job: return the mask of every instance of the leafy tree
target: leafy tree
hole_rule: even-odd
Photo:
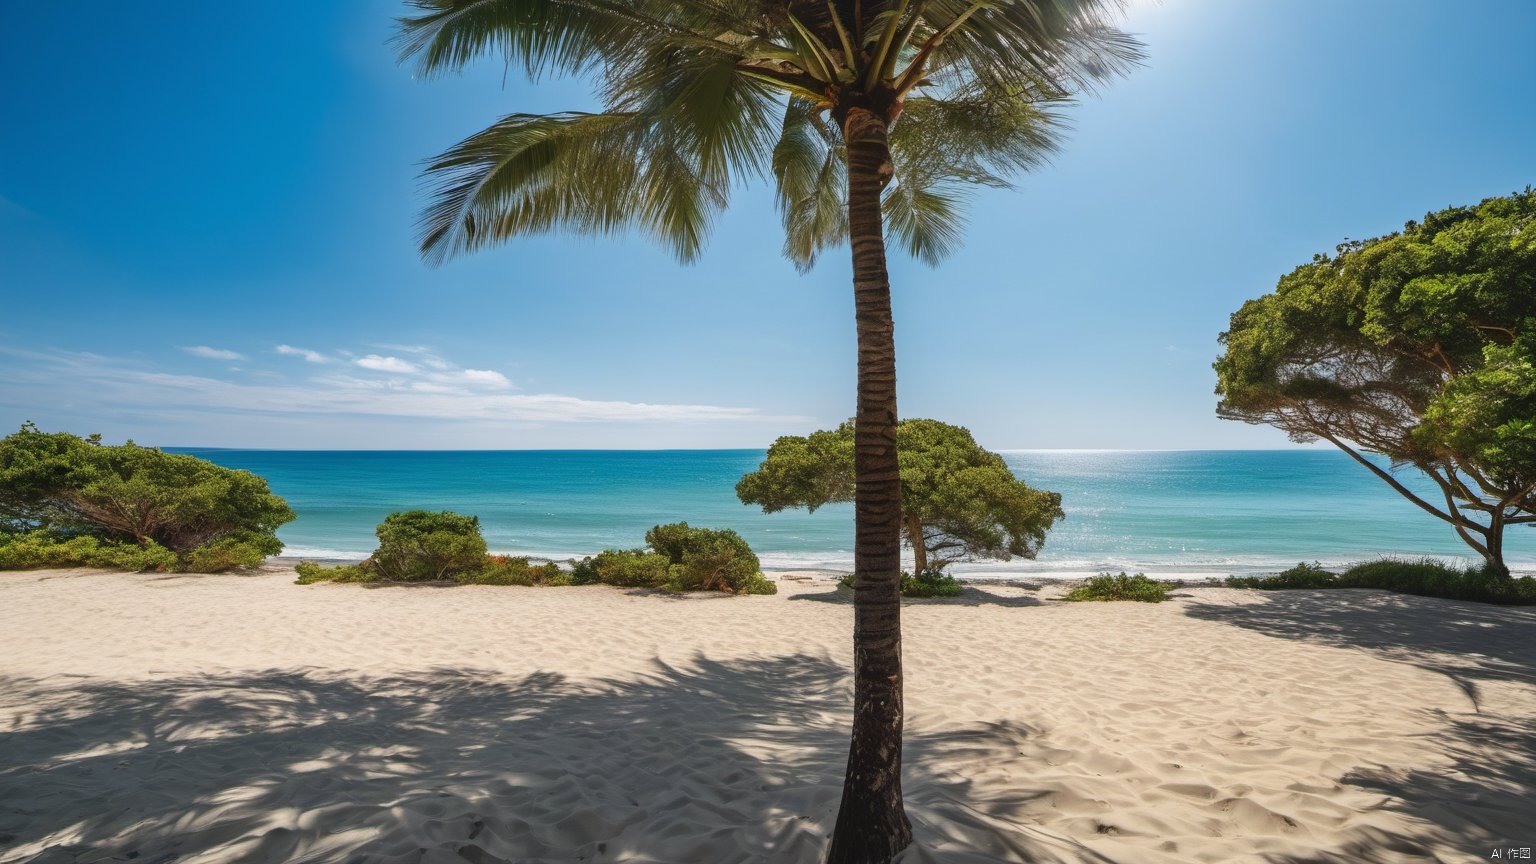
[[[9,533],[41,533],[60,538],[87,536],[109,543],[133,543],[146,549],[159,548],[173,552],[179,567],[214,570],[259,564],[262,558],[282,551],[275,531],[296,516],[283,499],[271,493],[265,480],[249,472],[229,469],[190,455],[168,453],[132,444],[104,446],[97,435],[83,438],[65,433],[44,433],[30,423],[0,441],[0,528]]]
[[[1139,57],[1139,45],[1103,22],[1114,0],[416,0],[420,14],[401,21],[402,50],[428,75],[460,69],[482,53],[497,52],[535,77],[546,72],[589,74],[599,81],[602,113],[511,114],[428,163],[434,198],[423,218],[422,249],[431,261],[487,246],[514,236],[557,229],[598,235],[633,228],[649,233],[685,261],[696,257],[738,179],[771,174],[785,228],[785,253],[805,268],[829,245],[851,240],[858,345],[855,668],[855,718],[844,795],[829,854],[830,862],[886,862],[911,840],[900,791],[902,704],[898,585],[901,530],[895,447],[895,354],[884,231],[920,259],[936,261],[958,244],[965,191],[974,185],[1003,186],[1011,174],[1037,165],[1055,144],[1056,110],[1080,90],[1120,72]]]
[[[389,514],[375,529],[380,544],[366,564],[379,578],[395,581],[431,581],[449,579],[460,573],[481,569],[486,562],[487,546],[481,533],[478,517],[461,515],[450,511],[439,512],[416,510]]]
[[[1417,506],[1450,525],[1495,573],[1508,576],[1503,554],[1505,527],[1536,523],[1536,190],[1434,212],[1396,234],[1340,245],[1335,256],[1320,255],[1281,279],[1275,292],[1245,303],[1232,317],[1224,354],[1216,363],[1220,417],[1281,428],[1297,441],[1325,440],[1338,447]],[[1415,493],[1364,453],[1385,455],[1395,467],[1414,466],[1434,481],[1441,494],[1434,502]]]
[[[951,562],[965,558],[1034,558],[1055,521],[1063,516],[1059,494],[1034,489],[1014,476],[1001,456],[981,448],[967,429],[928,419],[901,420],[896,432],[904,539],[915,555],[914,577],[937,572]],[[828,503],[854,500],[855,429],[851,422],[806,436],[782,436],[772,446],[757,471],[745,475],[736,486],[738,498],[745,504],[757,504],[770,513],[793,507],[813,511]]]

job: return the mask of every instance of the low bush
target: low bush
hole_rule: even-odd
[[[487,549],[477,517],[445,511],[438,512],[415,510],[390,514],[375,530],[380,544],[369,560],[378,579],[392,581],[441,581],[479,570],[486,565]]]
[[[607,584],[622,587],[638,587],[677,591],[715,590],[741,594],[775,594],[778,587],[762,575],[759,560],[746,541],[733,531],[691,527],[685,522],[654,526],[645,536],[649,549],[607,550],[577,563],[571,577],[572,584]]]
[[[1510,578],[1478,567],[1461,568],[1433,559],[1383,558],[1355,565],[1336,575],[1315,564],[1301,564],[1279,574],[1256,577],[1229,577],[1226,586],[1270,590],[1348,588],[1369,588],[1416,595],[1508,605],[1536,605],[1536,580],[1531,577]]]
[[[453,579],[461,584],[506,585],[537,587],[572,585],[571,577],[552,562],[533,566],[528,558],[496,555],[486,555],[480,568],[459,573]]]
[[[298,577],[295,584],[312,584],[318,582],[329,581],[343,583],[358,583],[375,581],[376,577],[370,570],[367,561],[357,564],[345,564],[325,566],[312,561],[301,561],[295,568]]]
[[[1457,568],[1432,559],[1412,560],[1386,558],[1355,565],[1339,576],[1340,587],[1373,588],[1416,595],[1510,605],[1536,605],[1536,580],[1531,577],[1509,577],[1480,568]]]
[[[904,597],[921,599],[959,596],[964,593],[964,585],[955,578],[940,570],[931,568],[915,576],[907,571],[900,575],[899,592]],[[839,585],[851,589],[855,586],[854,574],[846,574],[840,578]]]
[[[1323,568],[1316,562],[1309,564],[1303,562],[1278,574],[1248,577],[1229,577],[1225,584],[1230,587],[1254,588],[1265,590],[1302,589],[1318,589],[1340,587],[1337,575]]]
[[[622,587],[660,588],[665,586],[669,575],[670,561],[666,556],[640,549],[630,550],[605,550],[597,555],[585,558],[575,565],[572,575],[572,584],[605,584]]]
[[[1169,586],[1165,583],[1151,579],[1140,573],[1131,576],[1122,571],[1119,575],[1102,573],[1073,588],[1062,599],[1069,601],[1120,601],[1161,602],[1168,599]]]
[[[151,541],[144,545],[106,541],[93,536],[59,537],[43,532],[30,532],[22,534],[0,534],[0,570],[14,570],[65,567],[89,567],[133,571],[163,571],[177,569],[180,563],[175,553]]]
[[[901,577],[900,591],[903,596],[916,598],[953,597],[963,595],[964,587],[958,580],[939,569],[929,569],[915,575],[904,572]]]

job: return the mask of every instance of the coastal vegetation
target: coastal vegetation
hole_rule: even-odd
[[[763,576],[759,560],[745,540],[732,530],[695,528],[683,522],[652,527],[645,536],[646,549],[608,550],[577,563],[571,576],[576,584],[600,583],[631,587],[642,587],[673,591],[721,591],[740,594],[776,594],[777,587]]]
[[[686,522],[654,526],[645,536],[647,548],[605,551],[582,560],[568,572],[552,561],[536,565],[526,557],[488,554],[477,516],[418,510],[391,514],[375,529],[380,545],[370,557],[359,563],[328,566],[305,560],[296,567],[298,585],[319,582],[453,582],[468,584],[536,587],[601,584],[678,592],[713,591],[742,594],[775,594],[777,587],[763,576],[758,557],[735,531],[690,527]]]
[[[941,570],[929,569],[915,574],[904,571],[901,575],[899,589],[902,596],[917,599],[961,596],[964,592],[964,585],[951,575]],[[852,589],[856,586],[854,574],[846,574],[839,579],[839,583],[843,588]]]
[[[1281,573],[1268,576],[1231,577],[1225,581],[1228,586],[1266,590],[1354,588],[1368,588],[1415,595],[1509,605],[1536,605],[1536,578],[1525,576],[1513,578],[1488,567],[1458,567],[1430,558],[1414,560],[1388,557],[1355,565],[1337,574],[1316,564],[1302,563]]]
[[[1116,575],[1102,573],[1073,588],[1060,599],[1068,601],[1094,601],[1105,602],[1112,601],[1161,602],[1167,599],[1170,586],[1166,583],[1151,579],[1140,573],[1132,575],[1122,572]]]
[[[1216,363],[1220,417],[1277,427],[1299,442],[1323,440],[1333,444],[1425,512],[1446,523],[1483,558],[1491,575],[1508,578],[1503,543],[1507,527],[1536,525],[1536,189],[1431,213],[1391,235],[1341,244],[1334,256],[1320,255],[1281,278],[1275,292],[1243,304],[1221,338],[1227,350]],[[1440,494],[1431,500],[1416,493],[1365,454],[1385,456],[1393,468],[1413,466],[1432,480]]]
[[[97,434],[82,438],[68,433],[45,433],[29,422],[0,441],[0,569],[77,566],[205,572],[254,567],[283,548],[274,532],[295,517],[283,498],[272,494],[265,480],[249,472],[229,469],[190,455],[169,453],[133,444],[105,445]]]
[[[914,554],[914,574],[903,574],[902,593],[912,596],[940,596],[951,584],[958,594],[958,582],[944,580],[943,569],[954,561],[975,558],[1035,558],[1053,524],[1063,516],[1060,494],[1038,490],[1015,477],[1001,456],[982,448],[967,429],[931,419],[909,419],[898,422],[896,432],[903,540]],[[784,436],[773,444],[757,470],[742,477],[735,489],[743,504],[756,504],[769,514],[794,507],[814,511],[829,503],[855,500],[855,430],[852,421],[831,430],[821,430],[806,436]]]
[[[1122,73],[1140,58],[1140,44],[1105,22],[1121,8],[1114,0],[997,3],[774,0],[672,2],[413,0],[419,14],[401,21],[401,51],[429,75],[457,71],[484,53],[528,72],[590,74],[600,82],[601,113],[510,114],[427,163],[433,198],[422,219],[421,251],[433,262],[521,235],[558,230],[600,235],[634,227],[649,233],[684,261],[698,257],[714,217],[742,178],[772,176],[785,229],[785,252],[799,267],[810,267],[821,250],[846,240],[851,246],[857,347],[857,404],[854,423],[855,549],[854,716],[844,790],[828,854],[828,864],[887,863],[912,840],[900,790],[903,716],[899,589],[902,518],[897,442],[895,343],[885,230],[912,254],[932,264],[958,244],[965,194],[971,186],[1007,186],[1009,176],[1037,165],[1055,147],[1058,109],[1082,91]]]

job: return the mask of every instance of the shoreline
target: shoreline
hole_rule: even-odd
[[[962,582],[984,584],[1030,581],[1056,582],[1084,580],[1103,573],[1141,573],[1158,580],[1189,583],[1219,582],[1230,576],[1252,577],[1274,575],[1300,562],[1244,566],[1170,563],[1129,565],[1108,563],[1092,567],[1031,563],[1032,567],[1016,560],[1011,562],[971,562],[952,565],[948,571]],[[853,572],[851,567],[806,566],[770,561],[763,561],[762,571],[766,574],[810,574],[835,580]],[[302,556],[284,554],[266,559],[269,566],[291,567],[305,560],[327,565],[357,563],[368,556],[344,557]],[[531,562],[569,565],[579,558],[569,556],[557,557],[492,550],[491,554],[527,557]],[[1536,562],[1517,561],[1510,564],[1511,576],[1536,576]],[[1470,563],[1470,559],[1445,556],[1398,555],[1394,556],[1374,556],[1413,559],[1426,557],[1462,565]],[[1326,569],[1343,569],[1373,558],[1321,562]],[[908,559],[903,567],[911,567]]]

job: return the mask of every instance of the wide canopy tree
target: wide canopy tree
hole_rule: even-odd
[[[1536,524],[1536,191],[1522,193],[1432,213],[1392,235],[1342,244],[1333,256],[1321,255],[1282,278],[1275,292],[1243,304],[1221,338],[1226,350],[1216,364],[1220,417],[1281,428],[1297,441],[1325,440],[1340,448],[1417,506],[1446,523],[1499,574],[1509,574],[1503,558],[1506,526]],[[1425,499],[1364,454],[1387,456],[1394,467],[1416,467],[1433,481],[1439,494]]]
[[[1063,517],[1060,494],[1038,490],[1015,477],[1002,457],[981,447],[967,429],[931,419],[909,419],[898,422],[897,439],[904,540],[914,555],[914,573],[937,571],[953,561],[976,558],[1008,560],[1013,557],[1035,558],[1054,522]],[[744,476],[735,487],[739,499],[771,513],[791,508],[817,509],[829,503],[854,501],[854,423],[847,422],[835,429],[778,438],[757,470]]]
[[[932,263],[956,246],[966,187],[1006,185],[1011,174],[1036,166],[1055,145],[1056,110],[1077,92],[1124,70],[1138,58],[1139,44],[1105,22],[1119,0],[414,0],[420,13],[401,22],[401,51],[429,75],[459,69],[482,54],[497,54],[533,75],[575,73],[597,81],[603,111],[510,115],[455,145],[426,165],[433,199],[422,220],[422,250],[432,262],[528,233],[558,230],[597,234],[633,229],[648,233],[685,261],[698,257],[713,221],[741,181],[771,175],[785,229],[785,253],[803,269],[830,245],[850,240],[857,330],[855,718],[844,794],[829,854],[830,862],[886,862],[911,840],[900,792],[902,697],[898,584],[902,527],[895,445],[895,355],[885,243],[886,226],[910,253]]]

